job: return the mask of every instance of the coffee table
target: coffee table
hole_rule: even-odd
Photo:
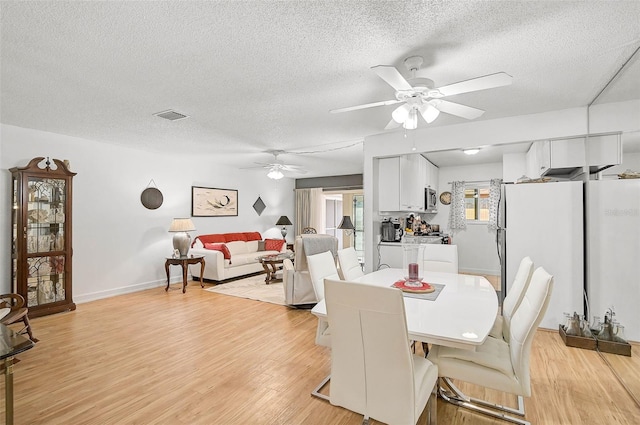
[[[293,261],[294,255],[293,253],[281,253],[276,255],[270,255],[258,257],[266,273],[265,282],[267,285],[273,282],[279,282],[283,279],[276,276],[277,271],[281,269],[284,260],[288,259]]]

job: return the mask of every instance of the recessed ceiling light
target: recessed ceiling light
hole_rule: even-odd
[[[473,155],[477,154],[480,150],[479,148],[476,148],[472,149],[466,149],[462,151],[467,155]]]

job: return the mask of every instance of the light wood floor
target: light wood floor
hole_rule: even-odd
[[[15,366],[15,424],[22,424],[308,424],[361,424],[361,416],[310,396],[310,391],[330,371],[330,351],[314,344],[316,321],[310,312],[202,291],[197,282],[191,282],[184,295],[176,284],[168,293],[159,288],[78,305],[77,311],[32,319],[35,336],[40,340],[33,349],[20,355],[21,362]],[[526,400],[527,417],[534,424],[640,424],[640,411],[595,352],[565,347],[556,332],[537,331],[531,361],[533,397]],[[438,418],[439,424],[503,424],[439,401]],[[516,398],[491,391],[460,385],[472,395],[485,397],[511,405]],[[635,345],[632,359],[625,358],[630,369],[637,371],[640,352]],[[5,410],[2,398],[0,410]]]

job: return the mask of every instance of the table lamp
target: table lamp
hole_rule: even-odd
[[[181,257],[185,257],[189,251],[191,239],[189,233],[187,232],[196,230],[194,225],[190,218],[174,218],[169,229],[169,232],[175,232],[175,235],[173,237],[173,247],[179,251]]]
[[[287,239],[286,238],[287,231],[285,226],[290,225],[292,225],[292,223],[288,218],[287,216],[281,216],[278,220],[276,224],[278,226],[283,226],[281,230],[281,232],[283,239]]]
[[[347,230],[347,235],[351,235],[352,232],[354,236],[354,249],[355,247],[355,237],[356,239],[355,227],[351,220],[350,216],[343,216],[343,217],[339,225],[338,224],[338,229]]]

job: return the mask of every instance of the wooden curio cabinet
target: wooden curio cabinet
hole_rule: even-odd
[[[11,168],[12,178],[12,279],[13,291],[23,296],[27,303],[30,317],[36,317],[68,310],[76,310],[72,298],[72,179],[76,173],[71,172],[62,160],[53,159],[53,167],[48,158],[39,157],[31,160],[27,166]]]

